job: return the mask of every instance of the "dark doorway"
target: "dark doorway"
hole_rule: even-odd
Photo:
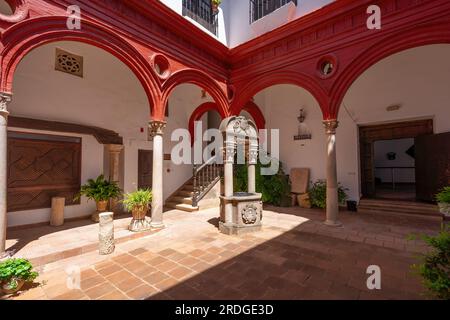
[[[363,126],[359,127],[360,145],[361,181],[362,196],[368,198],[383,198],[399,200],[416,200],[416,188],[422,188],[421,184],[421,180],[416,179],[417,171],[423,169],[417,169],[415,159],[417,152],[414,138],[433,134],[433,123],[432,119],[393,123],[369,126]],[[423,173],[419,172],[419,176]]]
[[[153,157],[153,151],[143,150],[139,150],[138,153],[138,189],[152,189],[152,179]]]

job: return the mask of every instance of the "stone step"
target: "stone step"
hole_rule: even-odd
[[[194,187],[195,186],[191,185],[187,184],[189,185],[184,185],[182,190],[185,191],[194,191]]]
[[[190,205],[186,204],[182,204],[173,202],[169,202],[164,205],[168,208],[176,209],[179,210],[188,212],[192,212],[199,211],[199,207],[194,207]]]
[[[437,206],[427,206],[429,205],[421,206],[420,204],[416,205],[412,205],[395,203],[387,204],[389,203],[383,203],[369,202],[361,201],[359,205],[359,209],[383,210],[386,211],[397,211],[407,213],[423,214],[432,215],[439,215],[439,211]]]
[[[420,203],[416,203],[415,205],[411,205],[408,203],[403,204],[399,203],[390,202],[390,204],[382,202],[379,202],[362,200],[358,208],[359,211],[364,211],[373,213],[376,212],[383,212],[395,214],[396,213],[402,214],[406,214],[418,216],[431,217],[435,217],[439,218],[441,215],[438,210],[437,206],[434,206],[426,204],[422,207]]]
[[[192,197],[188,197],[180,196],[178,194],[168,199],[168,202],[172,202],[175,203],[192,205]]]
[[[191,197],[193,196],[193,192],[191,191],[186,191],[182,190],[180,191],[175,195],[178,197]]]
[[[409,207],[413,207],[427,209],[438,210],[438,208],[436,205],[425,203],[410,201],[403,201],[389,200],[367,199],[362,199],[359,204],[366,205],[375,205],[380,206],[378,205]]]

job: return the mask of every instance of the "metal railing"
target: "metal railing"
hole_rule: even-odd
[[[214,12],[211,4],[211,0],[183,0],[182,5],[182,12],[183,16],[187,16],[197,22],[204,27],[213,34],[217,36],[218,34],[218,16]]]
[[[250,20],[250,24],[256,21],[278,9],[292,1],[296,6],[298,1],[299,0],[249,0],[249,8],[250,12],[249,14]]]
[[[205,196],[214,186],[221,178],[223,169],[223,165],[217,163],[216,158],[217,157],[213,157],[205,163],[199,166],[194,165],[193,176],[193,187],[192,206],[197,207],[200,200],[202,200]]]
[[[390,170],[391,172],[391,177],[392,189],[395,190],[396,188],[396,176],[395,174],[396,170],[415,170],[415,167],[375,167],[376,170]]]

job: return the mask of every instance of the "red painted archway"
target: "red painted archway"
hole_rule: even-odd
[[[106,51],[113,55],[123,62],[136,76],[141,83],[147,95],[150,108],[149,114],[159,114],[158,110],[154,110],[160,105],[157,102],[160,96],[159,81],[149,63],[138,50],[137,50],[123,38],[117,35],[112,31],[99,24],[89,21],[83,21],[83,26],[81,30],[69,30],[66,25],[67,17],[55,16],[30,19],[16,24],[5,31],[2,36],[2,42],[11,44],[5,46],[2,51],[0,91],[11,93],[13,92],[13,81],[14,73],[21,60],[30,52],[37,47],[53,42],[60,41],[73,41],[82,42],[97,47]]]

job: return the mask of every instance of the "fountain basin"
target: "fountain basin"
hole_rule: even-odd
[[[245,234],[261,230],[262,210],[263,207],[262,202],[262,194],[258,193],[248,193],[243,192],[241,193],[234,193],[232,197],[220,196],[221,206],[221,216],[219,226],[221,232],[228,235],[238,235]]]

